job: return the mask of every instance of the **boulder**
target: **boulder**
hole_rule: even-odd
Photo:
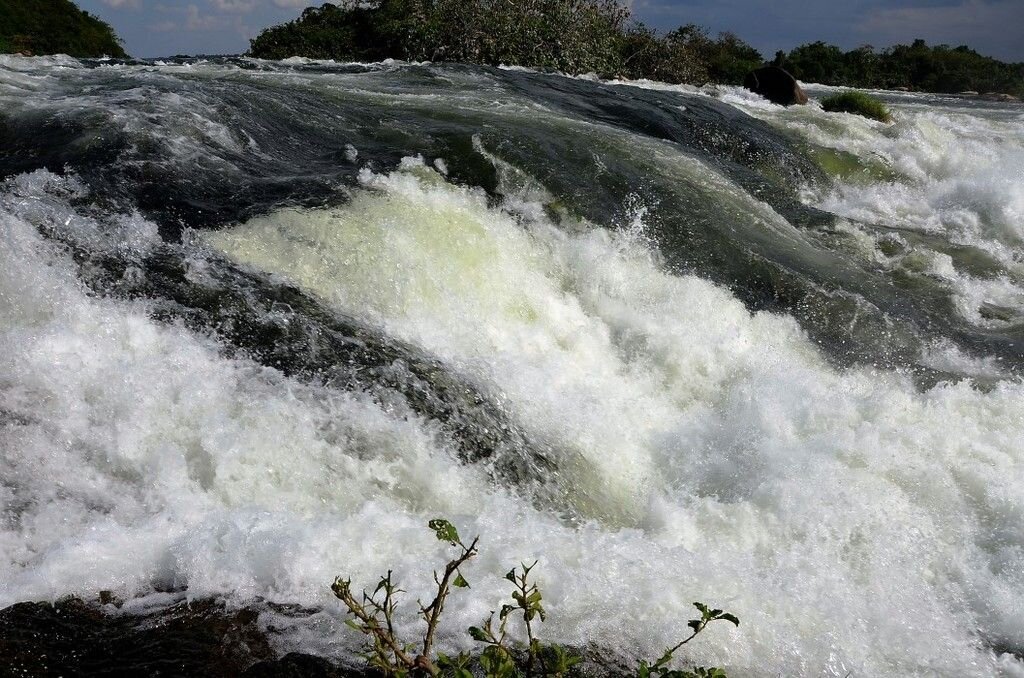
[[[775,66],[768,66],[751,71],[746,75],[743,85],[747,89],[761,95],[774,103],[786,106],[797,104],[805,104],[809,101],[807,96],[793,76],[783,69]]]

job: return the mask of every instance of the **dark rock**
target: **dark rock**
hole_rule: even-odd
[[[351,678],[377,676],[374,672],[341,667],[322,657],[299,653],[289,653],[279,659],[262,661],[250,667],[242,674],[243,678]]]
[[[768,99],[774,103],[786,106],[797,104],[801,105],[809,102],[806,94],[792,75],[783,69],[775,66],[769,66],[749,72],[744,80],[744,87]]]
[[[136,615],[113,612],[112,607],[72,598],[54,603],[19,603],[0,611],[0,676],[239,676],[252,665],[261,663],[266,667],[262,676],[296,674],[267,672],[277,660],[265,634],[258,625],[258,611],[251,609],[228,611],[222,603],[212,600],[182,602],[161,610]],[[309,675],[352,675],[321,673]]]

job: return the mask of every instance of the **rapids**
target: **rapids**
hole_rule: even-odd
[[[543,638],[654,658],[686,632],[691,600],[704,600],[740,616],[740,628],[712,628],[688,648],[687,661],[724,667],[735,676],[1024,675],[1024,106],[883,92],[895,115],[891,126],[810,106],[781,109],[736,88],[691,88],[452,65],[273,62],[239,59],[127,62],[0,57],[0,605],[110,590],[125,600],[124,614],[202,595],[259,607],[278,647],[339,656],[358,646],[328,585],[340,573],[367,587],[389,568],[409,592],[402,628],[414,633],[414,602],[447,552],[424,525],[440,515],[481,539],[481,556],[465,569],[473,588],[450,597],[442,650],[468,649],[464,628],[477,623],[507,594],[504,572],[535,557],[549,615]],[[318,611],[302,621],[282,620],[268,603],[299,604]]]

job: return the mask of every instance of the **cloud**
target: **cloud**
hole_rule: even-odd
[[[173,21],[161,21],[145,26],[148,30],[159,33],[165,33],[177,30],[177,24]]]
[[[299,8],[314,4],[315,0],[273,0],[274,5],[281,8]]]
[[[219,11],[224,12],[249,12],[256,6],[256,0],[210,0],[211,4]]]
[[[123,8],[139,8],[139,0],[102,0],[103,3],[108,6],[116,9]]]
[[[203,15],[196,4],[191,4],[187,6],[185,14],[185,28],[190,31],[208,31],[222,29],[225,25],[224,17],[213,15]]]

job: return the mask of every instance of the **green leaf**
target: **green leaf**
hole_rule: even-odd
[[[701,631],[705,623],[701,620],[690,620],[687,625],[696,633]]]
[[[346,625],[358,631],[362,632],[363,630],[362,626],[355,620],[351,619],[344,620]]]
[[[457,545],[460,541],[457,530],[449,521],[439,518],[428,521],[428,527],[432,530],[434,530],[438,540],[448,542],[453,545]]]
[[[488,642],[489,640],[488,636],[480,627],[471,626],[468,630],[469,635],[475,640],[481,642]]]
[[[513,583],[516,583],[516,568],[512,568],[505,576],[505,579]]]
[[[470,587],[469,583],[465,580],[461,573],[458,573],[453,582],[453,586],[462,588],[466,588]]]
[[[507,617],[509,613],[513,612],[517,608],[512,605],[504,604],[501,609],[499,615],[499,619],[503,620]]]
[[[729,613],[723,613],[717,618],[731,622],[738,627],[740,622],[738,618],[734,615]]]

